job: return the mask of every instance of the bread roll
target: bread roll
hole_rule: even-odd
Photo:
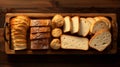
[[[62,27],[64,23],[64,19],[62,15],[58,14],[56,14],[52,19],[52,28],[61,27]]]
[[[58,39],[53,39],[50,44],[50,46],[51,48],[56,50],[59,49],[60,49],[61,45],[60,40]]]
[[[52,36],[55,37],[60,37],[62,34],[62,30],[60,28],[56,28],[52,30]]]

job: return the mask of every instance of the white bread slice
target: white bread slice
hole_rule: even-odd
[[[76,16],[72,17],[71,21],[72,19],[71,26],[71,33],[74,34],[72,33],[77,33],[79,30],[79,24],[80,20],[79,22],[79,16]]]
[[[94,22],[95,24],[95,19],[91,17],[86,18],[86,20],[92,25]]]
[[[105,24],[107,23],[102,21],[102,20],[96,20],[96,22],[91,25],[90,31],[93,35],[94,34],[98,31],[102,29],[108,29],[109,28],[107,24]]]
[[[65,20],[64,24],[64,28],[63,32],[66,33],[66,32],[70,32],[71,28],[71,20],[70,16],[66,16],[65,18],[64,16],[64,22]]]
[[[95,33],[95,35],[90,39],[89,46],[99,51],[103,51],[106,47],[110,45],[111,41],[111,34],[108,30],[104,29],[102,30],[101,30]]]
[[[80,21],[79,26],[80,26],[79,30],[78,35],[81,35],[85,37],[86,35],[87,37],[88,32],[89,34],[90,26],[90,22],[89,22],[84,18],[80,18]]]
[[[62,35],[61,38],[61,48],[66,49],[71,49],[84,50],[88,50],[89,46],[88,45],[88,39],[86,38],[73,36],[67,35]]]
[[[109,19],[105,17],[101,16],[97,16],[99,17],[95,17],[93,18],[97,21],[101,20],[106,23],[106,26],[107,24],[110,30],[111,27],[111,23]]]

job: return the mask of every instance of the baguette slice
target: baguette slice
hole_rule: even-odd
[[[61,38],[61,48],[66,49],[71,49],[84,50],[88,50],[89,46],[88,48],[88,39],[86,38],[73,36],[67,35],[62,35]]]
[[[72,17],[71,30],[72,35],[73,34],[78,32],[79,30],[79,24],[80,20],[79,22],[79,16],[75,16],[73,17]]]
[[[97,16],[99,17],[95,17],[93,18],[97,21],[101,20],[106,23],[106,24],[109,28],[110,30],[111,26],[111,23],[109,19],[105,17],[101,16]]]
[[[64,31],[63,29],[64,33],[69,32],[70,32],[71,26],[71,20],[70,16],[66,16],[64,19],[65,23],[64,21]]]
[[[110,45],[111,41],[111,34],[108,30],[104,29],[99,31],[90,39],[89,46],[99,51],[103,51],[106,47]]]
[[[90,23],[84,18],[80,18],[80,25],[79,23],[80,28],[78,34],[84,36],[84,37],[87,36],[88,32],[89,34],[90,27]]]

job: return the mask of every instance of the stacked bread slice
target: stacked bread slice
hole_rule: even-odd
[[[33,49],[48,49],[49,48],[50,34],[50,30],[51,32],[50,27],[51,20],[49,19],[32,19],[30,23],[30,45],[31,43],[30,48]]]
[[[27,48],[27,38],[26,40],[27,35],[27,31],[29,27],[30,19],[28,17],[24,16],[18,16],[16,17],[11,19],[10,26],[11,24],[11,37],[12,41],[11,39],[12,42],[11,42],[14,50],[22,50]]]

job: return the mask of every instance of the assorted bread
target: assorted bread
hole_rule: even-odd
[[[13,49],[16,50],[22,50],[27,48],[28,40],[29,40],[30,44],[30,49],[49,49],[50,46],[50,50],[51,49],[57,50],[62,49],[81,50],[88,50],[92,48],[98,51],[102,51],[106,49],[110,44],[112,40],[112,36],[110,32],[111,27],[111,23],[109,19],[108,18],[103,16],[87,17],[83,17],[75,15],[76,16],[71,16],[65,15],[67,16],[63,16],[60,14],[55,14],[52,19],[31,19],[25,16],[17,16],[11,19],[10,26],[11,24],[11,42],[13,45]],[[28,37],[29,39],[27,39]]]

